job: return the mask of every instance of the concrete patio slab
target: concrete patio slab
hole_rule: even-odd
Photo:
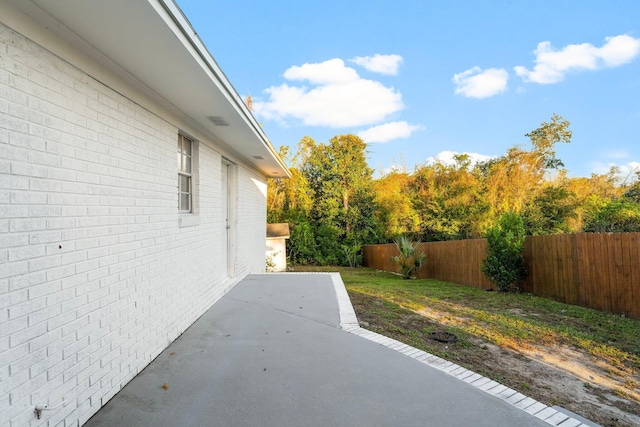
[[[338,276],[329,274],[284,274],[249,275],[218,302],[93,417],[85,426],[340,426],[545,426],[556,425],[539,418],[545,407],[531,414],[537,401],[520,409],[502,395],[504,387],[492,387],[486,392],[478,388],[477,379],[469,383],[455,377],[460,372],[448,366],[449,374],[431,366],[424,352],[407,351],[403,354],[388,347],[398,342],[358,327],[349,311],[350,303]],[[543,414],[555,423],[567,421],[555,411]]]

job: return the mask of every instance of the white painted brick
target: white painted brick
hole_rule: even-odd
[[[63,359],[67,360],[67,359],[71,360],[75,363],[77,357],[77,353],[84,347],[88,345],[88,338],[84,338],[74,342],[68,346],[63,349]]]
[[[27,121],[19,118],[8,116],[10,115],[0,115],[0,128],[6,129],[12,132],[19,133],[27,133],[29,129],[29,125]]]
[[[78,273],[85,271],[77,268],[77,265],[81,262],[87,260],[87,253],[84,251],[74,251],[76,252],[65,253],[60,256],[60,261],[61,265],[68,265],[72,264],[76,266],[76,271]]]
[[[11,335],[17,333],[22,330],[28,327],[28,318],[25,316],[10,320],[4,320],[2,324],[2,328],[0,330],[0,337],[7,338],[7,346],[2,348],[9,348],[9,339]],[[2,310],[6,312],[8,310],[4,309]]]
[[[48,168],[45,166],[30,163],[18,162],[11,162],[11,173],[15,175],[23,175],[33,177],[38,177],[43,178],[47,177],[48,173]]]
[[[79,373],[85,369],[89,366],[89,358],[85,358],[81,360],[76,360],[76,362],[68,369],[63,373],[63,381],[65,382],[72,381],[78,377]],[[74,358],[76,358],[76,354],[74,354]],[[75,350],[74,353],[78,353]],[[78,342],[85,341],[82,340]]]
[[[10,372],[9,365],[5,365],[5,366],[0,367],[0,382],[4,382],[10,375]],[[0,403],[0,412],[3,410],[2,406]]]
[[[88,230],[87,229],[83,229],[71,228],[73,229],[69,229],[61,230],[62,235],[61,236],[61,240],[64,241],[81,239],[86,238],[88,234]]]
[[[47,327],[48,331],[56,331],[60,330],[61,332],[61,327],[76,319],[77,315],[75,311],[69,310],[61,310],[61,314],[57,316],[48,319],[47,323]]]
[[[47,346],[57,340],[61,338],[61,329],[54,330],[49,330],[45,333],[40,336],[30,340],[30,350],[33,351],[37,350],[41,348],[47,348]],[[50,354],[47,350],[47,363],[51,363],[50,362],[55,354]],[[59,354],[61,359],[61,352]]]
[[[60,216],[62,211],[61,206],[47,206],[38,205],[34,206],[29,206],[28,211],[28,215],[32,217],[41,217]],[[50,228],[52,227],[47,227]]]
[[[53,268],[61,265],[61,258],[58,256],[50,256],[48,257],[44,257],[32,259],[29,262],[29,271],[32,272]]]
[[[11,418],[9,426],[12,427],[23,427],[29,424],[33,419],[33,408],[28,409],[23,409],[20,411],[16,411],[17,415]]]
[[[28,292],[25,288],[21,290],[19,290],[2,294],[0,297],[0,309],[5,309],[18,304],[25,302],[29,299],[28,296]]]
[[[24,344],[19,346],[5,350],[2,352],[0,352],[0,366],[7,366],[15,362],[28,354],[28,344]],[[10,388],[3,385],[3,389],[5,392],[10,390]]]
[[[0,158],[8,160],[16,160],[25,162],[29,161],[30,152],[28,149],[18,146],[11,145],[3,143],[4,144],[0,144]],[[16,162],[9,162],[10,166]],[[10,174],[10,170],[6,172]]]
[[[84,294],[74,298],[74,299],[67,302],[63,303],[63,306],[68,304],[75,309],[76,318],[88,318],[91,323],[93,315],[105,315],[109,312],[103,313],[98,313],[100,306],[99,300],[89,301],[89,294]],[[78,292],[77,288],[75,292]]]
[[[22,274],[18,276],[10,278],[9,281],[10,289],[15,290],[22,289],[31,286],[37,285],[46,281],[46,273],[47,272],[43,271],[36,272],[27,274]],[[26,263],[24,261],[18,264]]]
[[[73,334],[79,329],[80,329],[88,324],[88,318],[86,317],[81,317],[68,323],[62,327],[62,332],[63,336],[65,336]]]
[[[63,381],[62,373],[68,369],[76,362],[75,358],[66,358],[62,357],[61,362],[57,363],[50,367],[47,371],[47,376],[50,382],[54,378],[60,376]],[[62,351],[60,354],[63,355]]]
[[[47,166],[47,178],[58,179],[66,179],[66,171],[60,168],[60,157],[46,153],[41,151],[37,151],[31,150],[29,153],[29,162],[34,164],[39,165]]]
[[[20,317],[25,316],[35,311],[40,310],[46,307],[46,298],[39,298],[37,299],[30,300],[20,303],[14,304],[9,307],[9,319],[12,320]]]
[[[61,286],[59,282],[51,281],[47,281],[47,282],[29,287],[28,290],[29,299],[32,299],[58,292],[61,290]]]
[[[29,370],[35,363],[45,359],[46,353],[46,349],[41,349],[36,351],[33,351],[20,358],[13,361],[10,365],[11,376],[19,375],[17,373],[23,373],[23,371],[26,371],[26,376],[27,378],[31,377]]]
[[[20,362],[25,358],[21,358],[12,361],[10,365],[10,375],[3,384],[3,388],[6,390],[12,391],[29,380],[29,373],[28,369],[12,369],[11,367],[15,365],[20,366]]]
[[[63,189],[64,181],[60,181],[52,179],[33,177],[29,177],[29,189],[33,191],[56,192],[61,192]]]
[[[51,141],[47,140],[45,145],[43,145],[43,149],[48,153],[57,155],[62,156],[61,161],[61,167],[65,167],[65,165],[75,165],[72,159],[75,155],[75,149],[73,146],[66,144],[69,142],[69,138],[65,138],[65,143],[55,141]],[[41,140],[31,136],[28,136],[31,141],[39,141]]]
[[[49,243],[45,245],[47,255],[52,256],[59,255],[76,251],[75,242],[70,242],[63,245],[61,241],[56,239],[55,243]]]
[[[2,248],[9,248],[17,246],[24,246],[29,244],[29,239],[27,234],[17,234],[13,233],[11,234],[7,234],[0,236],[0,243]]]
[[[58,305],[54,305],[30,314],[28,316],[29,325],[35,325],[41,322],[45,326],[45,330],[48,330],[46,321],[57,316],[61,313],[61,307]]]
[[[26,190],[30,189],[29,188],[29,178],[24,176],[19,176],[8,174],[0,174],[0,189]]]
[[[76,181],[79,173],[75,171],[63,169],[59,167],[54,168],[49,168],[47,171],[47,178],[52,179],[63,181]],[[50,156],[46,158],[52,158]],[[59,159],[57,163],[60,163]]]
[[[41,230],[36,233],[29,233],[29,243],[33,245],[43,243],[59,242],[62,240],[61,237],[62,236],[61,231],[43,231]]]
[[[37,193],[22,191],[12,191],[10,194],[10,202],[14,204],[28,205],[31,204],[46,204],[49,196],[45,193]]]
[[[86,282],[86,274],[77,274],[72,276],[61,279],[61,285],[62,289],[70,289],[74,290],[75,295],[75,287],[81,284]],[[75,270],[75,266],[74,267]]]
[[[16,247],[9,249],[8,253],[9,255],[8,259],[10,262],[40,257],[46,255],[46,247],[43,245],[31,245],[27,246]]]
[[[40,230],[46,228],[46,220],[42,219],[33,218],[25,219],[27,218],[11,219],[10,222],[10,232],[26,232],[36,230]]]

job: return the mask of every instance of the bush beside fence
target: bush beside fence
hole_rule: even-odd
[[[524,248],[524,257],[529,275],[521,285],[522,289],[537,295],[572,304],[640,319],[640,233],[582,233],[574,234],[526,237]],[[480,269],[487,252],[486,239],[422,243],[421,248],[428,258],[416,275],[420,278],[431,278],[486,289],[496,289]],[[394,244],[368,245],[363,248],[363,265],[386,271],[396,271],[391,258],[398,253]]]

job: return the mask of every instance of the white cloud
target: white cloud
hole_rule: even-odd
[[[471,161],[471,165],[475,165],[477,163],[484,162],[492,159],[496,157],[496,156],[485,155],[477,153],[472,153],[468,152],[460,153],[452,151],[444,151],[434,156],[430,156],[427,160],[427,164],[433,164],[437,162],[447,165],[453,165],[456,163],[454,157],[460,154],[464,154],[468,155]]]
[[[632,176],[633,175],[639,172],[640,172],[640,162],[631,161],[623,165],[619,165],[622,177]]]
[[[418,130],[424,129],[424,127],[420,125],[411,125],[405,121],[398,121],[396,122],[391,122],[369,128],[358,133],[358,136],[363,139],[367,143],[385,143],[397,139],[410,137],[412,133]]]
[[[556,83],[564,79],[566,73],[590,70],[596,70],[607,67],[616,67],[627,63],[634,59],[640,52],[640,40],[627,35],[621,35],[613,37],[607,37],[603,46],[599,48],[588,43],[568,45],[559,50],[555,49],[549,41],[541,42],[534,51],[536,57],[535,61],[536,65],[530,70],[523,66],[514,67],[515,73],[527,82],[546,84]]]
[[[331,84],[346,83],[356,81],[360,79],[356,71],[352,68],[346,67],[342,59],[336,58],[320,63],[306,63],[301,66],[292,66],[284,72],[284,77],[289,80],[307,80],[313,84]]]
[[[615,159],[624,159],[629,157],[629,154],[627,150],[623,149],[614,149],[609,151],[604,155],[608,158]]]
[[[455,93],[467,97],[480,99],[490,97],[504,92],[507,88],[508,74],[507,70],[501,69],[491,68],[483,71],[480,67],[476,66],[461,73],[455,74],[452,80],[456,85]]]
[[[313,87],[296,86],[285,83],[279,86],[272,86],[264,91],[269,95],[266,101],[254,99],[253,106],[256,115],[267,120],[275,120],[283,122],[291,118],[300,120],[306,125],[335,127],[349,127],[369,125],[382,121],[389,115],[403,109],[402,95],[393,88],[385,86],[379,82],[361,78],[353,68],[347,67],[342,59],[333,59],[321,63],[293,66],[285,71],[284,76],[287,80],[308,81]]]
[[[369,71],[387,75],[397,75],[399,66],[403,60],[401,56],[396,54],[388,55],[375,54],[374,56],[356,57],[350,59],[350,61],[364,67],[365,69]]]
[[[592,172],[598,174],[605,174],[609,172],[612,167],[616,167],[620,170],[618,176],[622,179],[628,178],[627,179],[631,178],[638,172],[640,172],[640,162],[632,161],[624,164],[606,163],[598,162],[592,163]]]

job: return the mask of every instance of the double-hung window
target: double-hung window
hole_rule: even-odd
[[[177,165],[178,167],[178,203],[179,211],[185,213],[193,211],[193,180],[192,182],[193,163],[192,159],[193,141],[182,135],[178,135]]]

